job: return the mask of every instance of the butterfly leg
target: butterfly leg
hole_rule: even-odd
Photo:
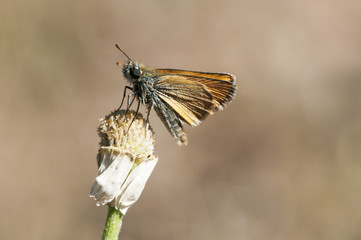
[[[147,115],[146,121],[148,125],[149,122],[149,118],[151,111],[153,107],[153,105],[149,105],[147,112],[148,110]]]
[[[132,88],[129,86],[125,86],[123,94],[123,97],[121,103],[119,107],[116,111],[119,111],[121,108],[124,102],[124,101],[126,94],[126,90],[128,89],[132,91],[133,93],[133,88]],[[128,98],[128,104],[129,102],[129,96]]]
[[[153,106],[154,105],[150,104],[147,110],[148,112],[147,111],[146,125],[145,131],[148,129],[149,125],[149,118],[151,111],[153,107]]]
[[[136,97],[135,95],[131,101],[130,100],[130,95],[128,95],[127,104],[127,108],[125,114],[126,116],[128,113],[130,108],[134,101]]]
[[[128,133],[130,128],[132,124],[136,118],[139,112],[139,110],[141,102],[139,100],[138,103],[137,107],[136,112],[128,128],[127,133]],[[135,98],[135,96],[132,101],[132,104],[133,102]]]

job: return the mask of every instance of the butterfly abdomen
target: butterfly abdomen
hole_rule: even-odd
[[[184,131],[183,130],[182,124],[179,117],[171,108],[170,106],[159,98],[155,96],[152,100],[152,104],[157,114],[173,137],[176,139],[178,145],[187,145],[187,137]]]

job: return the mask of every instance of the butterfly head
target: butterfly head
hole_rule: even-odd
[[[142,74],[142,65],[141,67],[138,63],[131,60],[129,60],[124,64],[123,69],[123,73],[126,78],[131,82],[133,82],[138,81]]]

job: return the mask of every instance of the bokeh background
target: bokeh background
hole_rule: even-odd
[[[208,1],[181,0],[173,1],[72,1],[20,0],[0,2],[0,140],[1,162],[0,239],[100,239],[107,211],[106,207],[96,207],[94,200],[89,198],[89,191],[96,173],[97,133],[98,119],[118,107],[126,83],[116,62],[126,60],[114,46],[117,41],[131,57],[153,66],[216,72],[230,72],[237,76],[238,91],[235,100],[224,110],[210,117],[197,128],[186,127],[190,146],[178,147],[154,112],[151,116],[151,123],[156,132],[156,153],[160,159],[139,201],[130,209],[125,217],[120,239],[237,239],[318,240],[361,239],[361,2],[352,0],[304,1],[285,0],[265,1],[238,0]]]

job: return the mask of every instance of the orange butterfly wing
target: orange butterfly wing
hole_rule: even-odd
[[[212,73],[189,71],[170,69],[156,69],[154,77],[158,80],[154,83],[154,88],[161,99],[173,108],[184,121],[193,126],[199,125],[201,120],[223,107],[225,103],[229,102],[233,99],[236,88],[234,84],[236,79],[233,75],[220,73]]]

